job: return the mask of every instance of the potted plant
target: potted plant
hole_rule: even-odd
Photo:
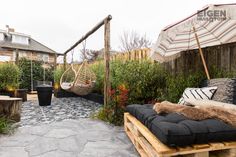
[[[11,63],[2,63],[4,64],[0,64],[0,95],[3,95],[14,96],[15,91],[19,86],[20,71],[18,67],[15,64]]]

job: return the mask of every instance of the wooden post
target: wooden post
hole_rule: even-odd
[[[18,65],[19,61],[19,52],[17,48],[16,50],[15,53],[16,51],[15,64]]]
[[[64,54],[63,62],[64,60],[63,68],[65,72],[66,69],[66,54]]]
[[[56,70],[57,64],[57,54],[55,52],[54,57],[54,70]]]
[[[199,50],[201,58],[201,60],[202,60],[206,75],[207,75],[207,79],[210,80],[210,78],[207,66],[206,65],[205,59],[201,48],[197,33],[196,34],[196,30],[194,26],[193,25],[193,29],[197,43]]]
[[[105,70],[104,87],[104,108],[106,108],[108,104],[110,99],[109,95],[110,89],[110,66],[109,62],[110,56],[109,58],[110,54],[110,21],[106,19],[105,18],[104,25],[105,23],[104,34],[104,54]]]
[[[143,52],[146,50],[141,50],[141,60],[145,60],[143,59],[144,57],[143,56]]]

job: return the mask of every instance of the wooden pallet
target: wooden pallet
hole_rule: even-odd
[[[151,133],[146,126],[145,126],[139,121],[134,117],[128,113],[124,113],[124,125],[125,131],[128,136],[136,148],[139,153],[141,157],[169,157],[174,156],[195,157],[229,157],[236,157],[236,141],[232,142],[221,142],[217,143],[199,144],[193,145],[186,147],[169,147],[165,145],[156,138],[156,136]]]

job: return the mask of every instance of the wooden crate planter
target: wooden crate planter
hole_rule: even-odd
[[[156,136],[151,133],[146,126],[145,126],[139,121],[134,117],[128,113],[124,113],[124,125],[125,131],[139,153],[141,157],[169,157],[173,156],[194,157],[207,157],[211,156],[224,157],[236,157],[236,141],[234,142],[221,142],[217,143],[199,144],[193,145],[186,147],[169,147],[165,145],[156,138]]]

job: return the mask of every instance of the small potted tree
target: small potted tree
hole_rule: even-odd
[[[0,65],[0,95],[5,95],[13,97],[16,89],[20,86],[19,85],[20,71],[16,65],[12,63],[4,63]]]

